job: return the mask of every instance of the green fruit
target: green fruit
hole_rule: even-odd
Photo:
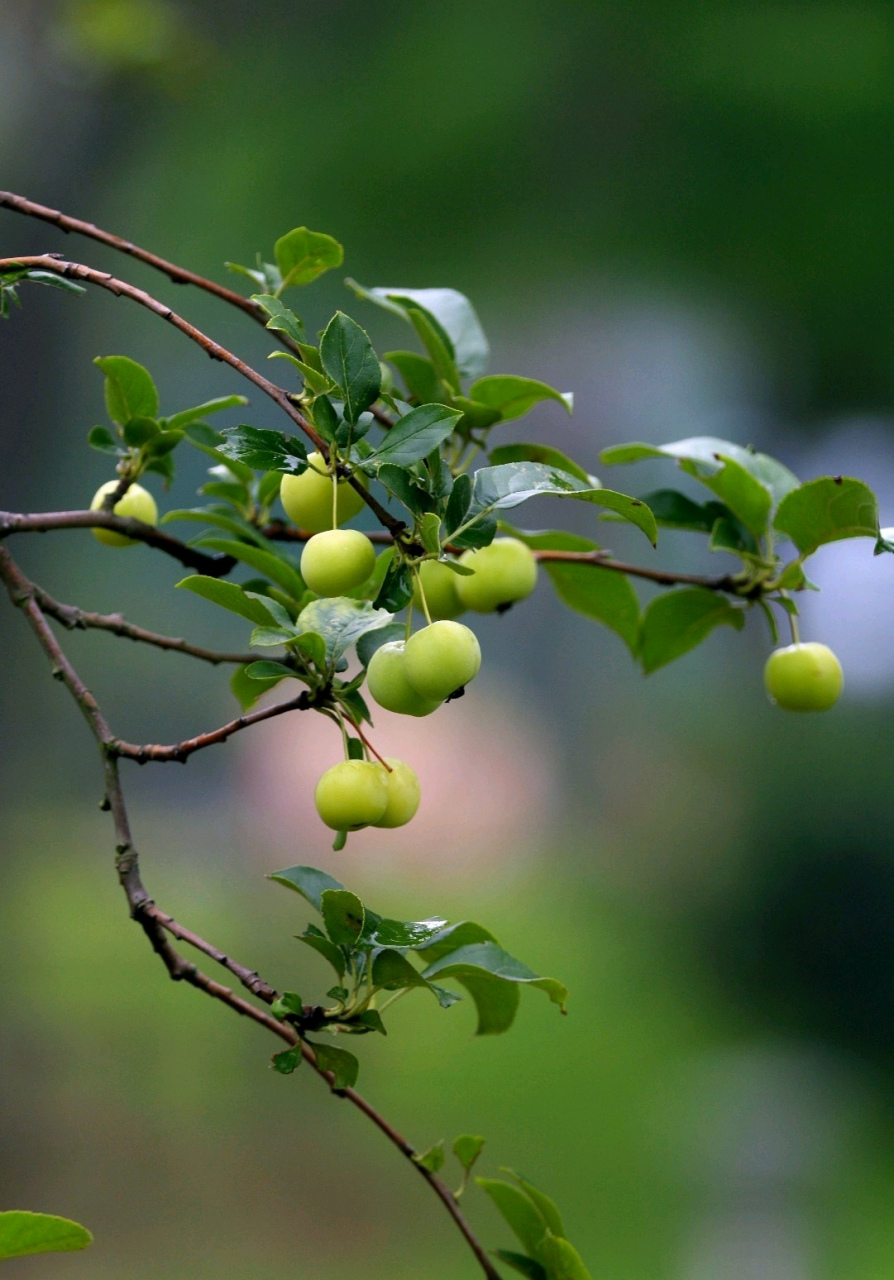
[[[387,771],[381,763],[375,766],[384,780],[387,788],[388,798],[384,815],[371,825],[381,828],[396,828],[409,822],[418,810],[421,796],[418,776],[412,768],[398,759],[385,758],[392,771]]]
[[[526,598],[533,592],[537,581],[537,562],[530,548],[516,538],[499,538],[486,547],[465,552],[460,558],[460,563],[474,570],[474,575],[456,578],[456,591],[462,606],[477,612],[488,613]]]
[[[473,679],[480,669],[481,661],[480,647],[475,635],[468,627],[455,621],[440,620],[413,634],[405,646],[404,668],[408,681],[421,697],[440,702]]]
[[[389,800],[389,789],[382,776],[385,772],[381,766],[358,760],[348,760],[329,768],[321,777],[316,785],[314,797],[318,814],[326,825],[337,831],[354,831],[379,821],[385,815]]]
[[[285,474],[282,479],[280,490],[281,501],[288,517],[298,527],[315,533],[333,529],[333,485],[331,476],[319,474],[327,468],[321,453],[314,452],[308,455],[309,468],[299,475]],[[339,480],[336,507],[336,524],[342,525],[359,513],[365,504],[363,499],[346,480]]]
[[[356,530],[330,530],[315,535],[305,544],[300,563],[301,574],[308,588],[321,596],[332,597],[343,595],[361,585],[372,574],[375,564],[375,549],[367,536]]]
[[[422,561],[418,568],[421,584],[430,617],[434,620],[452,619],[463,613],[465,608],[458,595],[456,584],[461,578],[443,563],[433,560]],[[413,603],[420,611],[424,612],[418,581],[414,580]]]
[[[138,484],[131,484],[122,498],[115,505],[112,512],[119,517],[134,518],[153,526],[158,523],[158,511],[156,503],[152,495]],[[128,547],[136,545],[138,540],[130,538],[114,530],[96,527],[92,530],[96,539],[105,545],[116,547]],[[115,490],[119,484],[119,480],[112,480],[103,484],[96,492],[90,506],[93,511],[101,509],[105,496]]]
[[[766,663],[764,675],[767,692],[773,701],[781,708],[798,711],[822,711],[830,709],[839,699],[843,686],[842,668],[835,654],[824,644],[811,642],[794,644],[774,651]]]
[[[367,675],[367,686],[370,695],[379,706],[396,713],[421,717],[430,714],[441,705],[440,701],[423,698],[410,684],[405,671],[405,645],[403,641],[395,641],[384,644],[374,653],[369,665]]]

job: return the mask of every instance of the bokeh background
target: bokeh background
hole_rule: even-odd
[[[416,824],[386,840],[359,835],[336,857],[307,805],[312,779],[338,745],[304,720],[274,722],[180,766],[127,773],[147,883],[164,906],[281,985],[317,996],[326,975],[291,939],[309,914],[264,874],[298,861],[328,868],[384,913],[482,918],[514,953],[573,989],[567,1020],[532,992],[508,1037],[475,1041],[471,1011],[401,1002],[388,1040],[361,1044],[363,1090],[420,1146],[467,1131],[487,1135],[482,1172],[515,1166],[555,1195],[594,1277],[631,1280],[878,1280],[894,1271],[894,652],[893,563],[858,541],[824,549],[813,564],[824,593],[806,601],[804,632],[837,648],[848,680],[841,706],[823,719],[788,718],[765,703],[760,671],[769,642],[755,619],[644,682],[615,636],[556,606],[547,584],[511,616],[480,626],[487,664],[471,696],[420,728],[382,714],[377,734],[423,773],[427,806]],[[0,0],[0,177],[2,185],[105,226],[218,279],[299,223],[332,233],[347,245],[346,270],[367,284],[452,285],[472,295],[494,346],[493,370],[535,375],[576,393],[573,420],[552,404],[530,419],[533,438],[555,441],[593,471],[606,444],[713,433],[773,451],[803,477],[845,471],[875,484],[885,523],[894,523],[894,11],[889,4],[707,0],[566,5],[557,0],[341,0],[300,5],[229,0]],[[0,1205],[66,1213],[92,1226],[97,1242],[87,1254],[6,1263],[9,1276],[147,1280],[473,1276],[475,1267],[425,1187],[366,1124],[305,1074],[283,1079],[268,1070],[265,1036],[165,978],[122,908],[92,744],[16,615],[1,613]],[[151,317],[108,297],[33,289],[0,335],[0,504],[20,510],[84,506],[109,469],[84,438],[103,411],[95,354],[127,353],[153,368],[168,411],[243,387]],[[116,555],[73,533],[14,542],[22,561],[53,594],[166,631],[241,646],[245,631],[203,602],[172,590],[178,567],[140,548]],[[229,717],[234,707],[222,673],[96,634],[69,637],[70,650],[127,739],[171,741]],[[0,213],[0,253],[62,251],[143,284],[257,363],[271,348],[263,333],[213,302],[50,227]],[[619,552],[650,563],[713,568],[689,535],[666,535],[657,556],[630,531],[594,526]],[[301,300],[313,328],[350,300],[333,272]],[[489,1246],[509,1246],[508,1233],[479,1193],[468,1212]],[[203,472],[194,458],[162,505],[188,505]],[[645,467],[612,480],[641,493],[673,477]],[[398,333],[359,303],[351,309],[387,350]],[[525,509],[529,528],[569,517],[565,506]],[[277,425],[257,396],[242,420]],[[574,527],[594,533],[591,510]]]

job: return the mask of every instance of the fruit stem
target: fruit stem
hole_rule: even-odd
[[[799,628],[796,611],[788,611],[788,614],[793,644],[800,644]],[[787,592],[784,591],[780,593],[789,603],[794,604],[790,600]]]
[[[413,565],[413,572],[424,614],[428,625],[432,625],[432,620],[430,614],[418,566]]]
[[[405,643],[408,642],[411,635],[413,610],[413,602],[411,598],[408,606],[407,615],[405,635]]]
[[[338,475],[336,466],[332,473],[332,482],[333,486],[332,495],[332,525],[333,529],[337,529],[338,525],[337,514],[338,486]]]
[[[350,754],[347,731],[344,721],[344,718],[340,708],[336,708],[337,721],[341,732],[343,743],[343,747],[346,761],[351,759]]]

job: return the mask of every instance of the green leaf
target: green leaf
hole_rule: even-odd
[[[117,455],[122,453],[118,439],[105,426],[97,425],[89,431],[87,439],[89,446],[100,452]]]
[[[390,623],[393,617],[392,613],[376,607],[368,601],[355,601],[343,596],[317,600],[307,605],[299,614],[297,626],[304,631],[315,632],[323,638],[328,661],[333,664],[364,634]]]
[[[444,521],[446,535],[449,539],[465,520],[471,506],[473,490],[471,477],[466,473],[461,473],[456,479],[447,504]]]
[[[541,977],[492,941],[484,941],[462,946],[428,965],[422,975],[424,979],[455,977],[470,993],[477,1007],[479,1019],[476,1035],[497,1034],[508,1029],[514,1019],[518,1003],[518,985],[529,985],[542,990],[564,1011],[568,992],[564,985],[555,979]]]
[[[243,711],[249,710],[265,692],[274,687],[280,682],[284,675],[263,679],[248,676],[247,671],[251,668],[258,667],[257,662],[237,667],[230,679],[230,689]],[[281,665],[271,663],[270,666],[277,666]],[[289,669],[283,668],[284,673]]]
[[[402,609],[412,599],[413,587],[411,571],[403,559],[394,558],[388,564],[385,576],[374,602],[376,608],[390,611],[391,616]]]
[[[458,395],[461,389],[460,376],[456,363],[452,344],[443,329],[431,314],[419,306],[408,306],[406,313],[409,320],[416,331],[432,362],[436,375],[449,395]]]
[[[435,1174],[439,1172],[444,1165],[445,1159],[444,1141],[442,1139],[422,1154],[414,1154],[412,1158],[415,1163],[429,1172]]]
[[[548,1280],[591,1280],[590,1274],[576,1250],[566,1239],[556,1237],[549,1232],[543,1246],[543,1254]]]
[[[200,538],[194,545],[208,548],[230,556],[237,560],[250,566],[272,581],[277,583],[296,601],[300,600],[306,591],[306,587],[296,567],[288,562],[282,554],[262,549],[257,546],[234,540],[212,537]]]
[[[251,597],[235,584],[203,575],[193,575],[181,580],[176,586],[190,591],[261,626],[277,626],[277,619],[270,610],[256,598]]]
[[[307,454],[304,444],[296,437],[288,437],[281,432],[242,425],[225,431],[225,439],[218,449],[225,460],[231,459],[255,470],[268,472],[273,471],[295,474],[302,474],[307,468]]]
[[[467,945],[482,942],[496,942],[494,935],[478,923],[471,921],[462,921],[441,930],[431,939],[414,948],[424,955],[424,960],[431,963]]]
[[[414,352],[402,351],[387,352],[384,358],[397,368],[403,380],[409,394],[421,404],[436,402],[443,398],[443,388],[431,360]]]
[[[491,375],[474,382],[469,391],[470,398],[499,412],[502,422],[523,416],[537,403],[547,399],[556,400],[570,414],[573,409],[573,394],[559,392],[547,384],[534,379],[511,375]]]
[[[269,330],[283,332],[295,343],[299,345],[307,342],[307,337],[304,324],[299,316],[276,296],[264,293],[253,295],[251,300],[267,313],[270,318],[265,325]]]
[[[635,657],[638,649],[640,624],[639,600],[628,578],[622,573],[590,563],[578,563],[563,561],[542,561],[541,565],[548,575],[559,598],[569,607],[607,626],[618,634]],[[529,533],[506,526],[506,530],[535,550],[556,550],[588,553],[599,549],[596,544],[584,538],[558,531],[539,533]]]
[[[325,233],[314,232],[305,227],[299,227],[287,233],[275,242],[274,254],[282,279],[281,289],[310,283],[326,271],[343,263],[343,249],[340,243]]]
[[[270,354],[269,359],[284,359],[292,363],[298,370],[305,384],[315,395],[328,392],[334,389],[330,379],[324,374],[320,373],[304,362],[299,359],[290,352],[284,351],[275,351]]]
[[[53,272],[30,268],[22,272],[20,278],[31,282],[60,289],[75,294],[83,294],[87,291],[85,287],[73,281],[60,276]]]
[[[360,937],[365,921],[365,912],[362,902],[356,895],[345,889],[325,889],[321,896],[321,910],[326,930],[332,942],[337,945],[352,948]]]
[[[420,973],[400,951],[386,946],[374,956],[372,968],[373,983],[377,987],[389,990],[418,987],[427,987],[427,983]]]
[[[504,1167],[501,1171],[510,1175],[533,1202],[543,1218],[550,1232],[556,1236],[564,1237],[565,1231],[561,1215],[554,1201],[521,1175],[509,1168]]]
[[[279,662],[264,660],[260,660],[247,665],[245,671],[248,678],[255,681],[273,681],[278,682],[285,678],[297,678],[297,673],[292,669]]]
[[[683,530],[710,533],[719,518],[727,517],[732,513],[721,503],[712,500],[701,505],[677,490],[663,489],[643,495],[643,500],[651,509],[659,526],[663,526]]]
[[[133,447],[140,447],[159,435],[161,429],[156,421],[150,417],[135,417],[128,420],[121,429],[125,442]]]
[[[299,1015],[304,1014],[302,997],[294,992],[285,991],[271,1004],[271,1012],[273,1016],[281,1020],[290,1014]]]
[[[482,1136],[465,1134],[457,1136],[452,1145],[452,1150],[463,1169],[467,1172],[471,1169],[478,1159],[485,1144],[485,1140]]]
[[[419,523],[419,536],[424,549],[433,556],[440,556],[441,548],[440,537],[441,521],[438,513],[432,512],[425,515]]]
[[[653,544],[657,539],[657,527],[654,517],[646,504],[641,500],[593,485],[555,467],[535,462],[520,461],[482,468],[474,474],[474,504],[481,508],[495,510],[512,508],[534,497],[546,495],[584,500],[610,509],[641,529]]]
[[[350,1088],[355,1084],[359,1073],[359,1060],[348,1051],[328,1044],[313,1042],[311,1046],[321,1070],[331,1072],[333,1076],[332,1089],[338,1091]]]
[[[644,670],[648,674],[690,651],[703,641],[712,630],[720,625],[729,625],[738,630],[744,626],[744,613],[741,607],[734,607],[721,595],[700,587],[672,591],[658,596],[649,603],[642,617],[640,639],[640,656]]]
[[[309,930],[295,937],[325,958],[337,973],[339,979],[343,979],[346,971],[346,961],[342,950],[322,934]]]
[[[417,948],[429,941],[442,932],[447,923],[443,917],[435,917],[423,921],[403,922],[386,918],[377,920],[372,929],[367,928],[367,937],[373,945],[394,948]]]
[[[667,457],[676,460],[687,473],[701,479],[714,474],[723,467],[724,460],[730,460],[748,473],[770,492],[773,505],[777,505],[791,490],[798,487],[799,481],[789,469],[772,457],[721,439],[710,437],[694,437],[660,446],[637,443],[612,447],[602,452],[602,461],[610,465],[634,462],[650,458]]]
[[[356,651],[361,664],[364,668],[368,666],[374,653],[384,644],[404,638],[406,628],[404,623],[392,623],[364,634],[358,641],[356,645]]]
[[[268,878],[297,892],[319,912],[322,912],[322,893],[331,890],[342,890],[344,886],[325,872],[313,867],[302,865],[296,865],[271,874]]]
[[[428,492],[420,478],[401,466],[386,463],[379,466],[376,475],[380,483],[404,505],[413,516],[420,516],[435,509],[438,501]]]
[[[344,401],[344,417],[354,425],[362,413],[378,398],[381,388],[381,369],[369,338],[365,331],[343,312],[338,311],[329,323],[321,339],[320,352],[323,369],[341,390]]]
[[[76,1222],[58,1216],[18,1210],[0,1212],[0,1259],[10,1258],[49,1252],[64,1252],[81,1250],[89,1246],[94,1238],[88,1230]]]
[[[94,362],[105,374],[105,401],[110,418],[122,426],[134,417],[157,418],[159,406],[157,389],[149,372],[141,365],[126,356],[95,357]]]
[[[790,492],[779,506],[774,523],[776,529],[790,538],[802,555],[811,555],[819,546],[841,539],[865,536],[879,538],[878,508],[875,494],[866,484],[856,479],[844,477],[824,477],[804,484]]]
[[[245,396],[234,394],[228,396],[216,398],[190,409],[184,410],[167,419],[167,428],[172,429],[183,429],[187,426],[197,422],[206,416],[234,407],[248,405],[248,400]]]
[[[286,1075],[292,1074],[301,1064],[302,1060],[301,1046],[297,1045],[292,1048],[273,1055],[271,1065],[278,1073]]]
[[[367,289],[348,278],[347,283],[357,295],[409,320],[409,307],[422,308],[435,322],[449,342],[460,374],[465,377],[478,378],[484,373],[489,357],[489,347],[485,335],[472,305],[463,294],[448,288],[407,289],[378,287]]]
[[[508,1250],[496,1250],[494,1255],[503,1262],[530,1280],[548,1280],[547,1272],[541,1264],[526,1256]]]
[[[559,450],[551,446],[532,443],[507,444],[489,451],[488,460],[491,465],[500,465],[511,462],[530,461],[541,463],[574,476],[591,487],[594,480],[585,470]]]
[[[262,262],[258,253],[257,258],[257,269],[252,269],[236,263],[228,262],[223,263],[227,269],[250,279],[258,287],[270,293],[281,287],[282,283],[281,273],[276,265]]]
[[[451,435],[461,415],[458,411],[439,404],[425,404],[413,409],[396,423],[388,432],[382,443],[362,462],[363,470],[374,471],[379,464],[388,463],[402,467],[408,467],[424,458]]]
[[[474,1179],[491,1199],[504,1220],[516,1236],[528,1255],[540,1259],[548,1228],[540,1211],[524,1191],[513,1184],[500,1179],[479,1178]]]

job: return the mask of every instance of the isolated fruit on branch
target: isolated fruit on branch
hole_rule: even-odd
[[[396,713],[421,717],[429,715],[441,705],[441,701],[423,698],[413,687],[407,677],[405,667],[405,645],[402,640],[383,644],[373,655],[367,670],[367,687],[370,695],[379,706]]]
[[[482,549],[466,551],[460,558],[460,563],[475,571],[472,576],[457,577],[455,589],[462,606],[477,612],[490,613],[499,608],[525,599],[533,592],[537,581],[537,562],[530,548],[516,538],[499,538]]]
[[[822,711],[830,709],[839,699],[843,686],[843,675],[840,663],[831,649],[822,643],[810,642],[794,644],[775,650],[767,660],[764,673],[767,692],[773,701],[781,708],[798,711]]]
[[[280,495],[282,504],[290,520],[299,527],[315,533],[333,529],[333,482],[331,476],[321,474],[327,465],[319,451],[308,455],[309,468],[299,475],[285,474],[281,480]],[[345,480],[338,480],[335,523],[342,525],[359,513],[364,505],[363,497]]]
[[[119,517],[136,519],[153,526],[158,523],[158,511],[156,503],[151,493],[134,482],[113,508],[113,513]],[[128,547],[136,545],[138,540],[130,538],[112,529],[96,527],[92,530],[96,539],[106,545],[116,547]],[[115,491],[119,484],[119,480],[112,480],[103,484],[96,492],[90,506],[90,510],[95,511],[101,509],[105,496]]]
[[[406,824],[412,819],[419,807],[421,796],[419,779],[414,770],[408,765],[398,759],[386,757],[390,772],[380,764],[376,765],[386,784],[388,795],[387,805],[383,816],[370,825],[380,828],[395,828]]]
[[[443,700],[473,679],[480,669],[481,661],[480,647],[476,636],[467,626],[454,621],[442,620],[433,623],[412,635],[406,645],[404,659],[404,668],[410,684],[421,697],[433,700]]]
[[[446,564],[433,560],[426,560],[417,567],[429,614],[432,620],[454,619],[466,610],[459,597],[456,584],[461,579]],[[413,603],[420,611],[424,611],[418,582],[414,581]]]
[[[300,561],[300,571],[308,588],[321,596],[335,598],[361,585],[371,575],[375,566],[375,550],[369,538],[358,530],[329,530],[315,535],[305,544]]]
[[[355,831],[379,821],[385,814],[389,800],[389,789],[382,775],[386,773],[380,766],[365,761],[347,760],[332,766],[320,777],[315,789],[314,799],[319,816],[326,825],[335,831]]]

